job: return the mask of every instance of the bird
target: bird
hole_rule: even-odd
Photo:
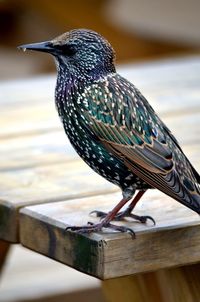
[[[182,150],[176,138],[165,124],[159,117],[143,95],[132,83],[117,73],[115,65],[115,52],[110,43],[98,33],[89,29],[73,29],[51,40],[43,42],[21,45],[19,49],[38,51],[50,54],[54,57],[57,70],[57,81],[55,91],[55,103],[66,134],[77,153],[93,170],[110,182],[118,186],[122,192],[122,199],[110,212],[106,213],[97,210],[92,212],[101,218],[98,223],[91,223],[81,226],[69,226],[66,230],[82,233],[101,232],[105,227],[121,232],[128,232],[134,235],[134,231],[130,228],[113,223],[116,220],[121,220],[130,217],[144,224],[149,218],[155,225],[155,221],[150,215],[139,216],[133,213],[135,206],[148,189],[157,189],[199,214],[200,214],[200,176]],[[126,210],[121,209],[128,203]]]

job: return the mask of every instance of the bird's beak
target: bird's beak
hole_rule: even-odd
[[[45,52],[53,54],[55,50],[51,42],[50,41],[47,41],[43,42],[29,44],[26,44],[18,46],[18,49],[22,49],[23,51],[30,50]]]

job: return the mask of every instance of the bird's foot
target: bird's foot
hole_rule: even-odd
[[[132,213],[131,212],[128,208],[127,209],[123,211],[118,213],[113,219],[113,220],[118,221],[120,221],[124,219],[125,218],[132,218],[141,222],[141,223],[145,223],[148,221],[146,220],[151,220],[155,226],[156,222],[155,221],[151,216],[145,215],[147,216],[142,216],[136,215]],[[96,211],[93,211],[89,214],[96,214],[96,217],[100,217],[102,219],[107,216],[107,213],[102,211],[94,210]]]
[[[111,222],[106,222],[102,221],[102,222],[95,224],[91,222],[88,222],[88,225],[82,226],[70,226],[65,229],[68,230],[81,234],[85,233],[98,232],[102,231],[103,228],[111,229],[117,231],[125,233],[131,233],[129,234],[133,237],[131,238],[135,238],[135,232],[130,228],[128,228],[123,226],[119,226],[109,223]]]
[[[127,210],[126,210],[122,212],[120,212],[115,216],[115,220],[123,220],[125,218],[129,218],[129,217],[142,223],[146,223],[148,219],[149,220],[152,221],[155,226],[156,223],[153,217],[152,217],[148,215],[142,216],[136,215],[132,213]]]

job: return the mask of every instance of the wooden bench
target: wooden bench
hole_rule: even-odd
[[[108,211],[119,201],[121,194],[117,188],[93,172],[75,153],[67,140],[54,107],[54,97],[55,75],[26,80],[0,83],[1,124],[0,131],[0,188],[0,265],[3,264],[10,243],[20,243],[26,247],[100,279],[107,280],[102,283],[108,301],[188,301],[200,302],[200,264],[192,264],[200,262],[200,220],[198,215],[157,190],[148,191],[136,208],[137,214],[149,214],[156,219],[156,227],[149,222],[146,226],[132,221],[119,222],[134,229],[137,239],[132,240],[130,235],[109,231],[82,236],[65,230],[67,225],[80,225],[90,221],[97,221],[98,218],[89,216],[90,211],[97,209]],[[186,153],[198,171],[200,170],[200,57],[189,57],[121,67],[119,71],[137,86],[147,98],[178,139]]]

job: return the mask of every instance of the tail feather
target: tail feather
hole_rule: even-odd
[[[194,175],[196,179],[198,184],[200,184],[200,175],[199,174],[191,164],[191,167]]]
[[[153,187],[159,189],[159,190],[175,199],[179,202],[191,209],[199,214],[200,214],[200,195],[198,191],[191,191],[183,184],[175,170],[173,170],[169,173],[166,175],[152,173],[138,165],[129,161],[130,162],[126,162],[128,167],[137,175],[146,182]]]

